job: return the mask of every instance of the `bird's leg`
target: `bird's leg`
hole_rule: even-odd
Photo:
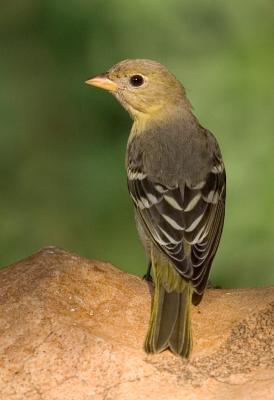
[[[143,277],[143,279],[147,281],[148,282],[153,282],[153,280],[151,274],[151,269],[152,265],[150,260],[149,262],[146,274]]]

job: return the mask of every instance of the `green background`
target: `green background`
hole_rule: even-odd
[[[32,0],[16,1],[0,0],[0,206],[1,218],[0,241],[0,265],[4,266],[29,255],[44,245],[56,245],[88,257],[110,261],[121,269],[141,275],[145,269],[145,258],[135,230],[132,205],[127,192],[124,164],[125,147],[131,123],[129,117],[113,97],[102,91],[83,85],[86,79],[109,68],[113,64],[125,58],[150,58],[163,62],[184,84],[200,122],[215,133],[220,143],[227,169],[228,191],[225,229],[213,270],[213,282],[226,287],[268,285],[273,283],[274,240],[274,106],[274,0],[225,1],[159,0],[125,1],[65,0]]]

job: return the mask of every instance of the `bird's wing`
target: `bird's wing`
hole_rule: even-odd
[[[191,213],[199,214],[198,210],[201,206],[203,210],[201,219],[195,229],[186,229],[184,239],[191,244],[191,259],[193,267],[193,272],[192,281],[195,291],[198,295],[202,295],[207,283],[211,265],[219,244],[222,232],[224,222],[225,210],[226,184],[226,177],[224,165],[221,158],[215,156],[214,165],[207,177],[205,184],[201,189],[201,198]],[[184,194],[187,196],[188,187]]]
[[[129,192],[134,202],[137,212],[155,244],[173,263],[178,271],[184,278],[192,280],[196,293],[202,293],[206,284],[211,263],[218,246],[223,225],[224,216],[225,188],[225,172],[223,162],[219,157],[215,156],[213,168],[208,174],[205,180],[194,186],[188,185],[169,187],[153,181],[139,168],[133,170],[129,168],[127,172]]]

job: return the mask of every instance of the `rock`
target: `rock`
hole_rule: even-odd
[[[147,328],[150,310],[150,291],[148,285],[139,278],[120,271],[109,264],[87,259],[54,247],[49,247],[28,258],[0,271],[0,400],[115,400],[155,399],[160,400],[203,399],[274,399],[273,338],[271,334],[273,318],[274,288],[224,290],[214,289],[208,290],[201,305],[193,308],[194,350],[189,361],[183,360],[167,351],[157,355],[146,355],[142,349]]]

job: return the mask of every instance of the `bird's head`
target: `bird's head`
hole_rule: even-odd
[[[172,108],[179,107],[183,107],[190,108],[190,104],[185,96],[185,91],[181,83],[161,64],[151,60],[137,59],[135,60],[125,60],[113,66],[106,72],[86,81],[86,83],[112,92],[117,99],[133,118],[143,118],[147,116],[160,115],[164,115],[166,110],[168,114]]]

